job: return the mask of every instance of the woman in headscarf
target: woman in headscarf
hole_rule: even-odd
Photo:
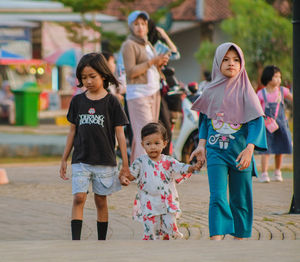
[[[226,234],[230,234],[236,239],[251,238],[253,215],[252,190],[252,176],[257,174],[253,153],[254,149],[263,151],[267,148],[265,127],[262,108],[246,73],[243,51],[235,43],[224,43],[217,48],[213,62],[212,79],[204,89],[203,93],[193,104],[192,109],[200,112],[199,133],[199,145],[191,155],[191,160],[195,155],[202,165],[207,159],[207,169],[210,189],[209,224],[210,236],[212,240],[222,240]],[[229,203],[227,199],[227,185],[229,185]]]
[[[150,122],[157,122],[160,108],[160,78],[163,77],[160,70],[162,66],[167,64],[169,58],[166,54],[158,55],[156,54],[155,50],[147,38],[149,15],[143,11],[136,10],[128,16],[128,25],[130,30],[130,34],[122,46],[122,52],[125,70],[126,74],[127,86],[126,100],[127,100],[130,121],[134,135],[131,154],[131,163],[137,157],[146,153],[141,145],[141,139],[140,132],[143,126]]]

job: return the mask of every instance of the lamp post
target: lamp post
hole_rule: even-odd
[[[290,213],[296,214],[300,214],[300,102],[300,84],[300,0],[294,0],[293,3],[293,97],[294,101],[293,110],[293,138],[294,142],[293,153],[293,167],[294,165],[293,179],[294,183],[293,184],[294,193],[290,210]]]

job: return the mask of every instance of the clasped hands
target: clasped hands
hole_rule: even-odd
[[[246,148],[240,153],[236,159],[236,163],[237,162],[236,166],[239,170],[243,170],[249,167],[251,163],[252,157],[254,150],[254,144],[248,144]],[[205,149],[206,140],[202,139],[201,138],[197,147],[192,153],[190,157],[190,162],[195,156],[196,158],[198,163],[202,166],[205,164],[206,160],[206,147]]]

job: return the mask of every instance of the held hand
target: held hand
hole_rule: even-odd
[[[119,178],[121,185],[126,186],[128,186],[130,184],[130,180],[125,176],[124,175],[120,175]]]
[[[131,182],[131,181],[135,179],[135,177],[131,175],[130,170],[128,166],[123,166],[121,170],[120,169],[119,178],[121,185],[126,186],[128,186]]]
[[[188,172],[189,173],[193,173],[195,171],[200,171],[203,165],[199,162],[197,161],[198,162],[193,165],[189,167]]]
[[[66,176],[67,166],[67,161],[62,160],[64,161],[61,162],[60,173],[60,177],[64,180],[68,180],[70,179]]]
[[[246,148],[240,153],[236,160],[236,162],[240,162],[235,166],[240,169],[238,170],[243,170],[249,167],[251,162],[252,157],[254,149],[254,145],[252,144],[248,144]]]
[[[200,141],[197,147],[192,153],[189,159],[190,162],[195,156],[197,160],[197,164],[199,164],[201,168],[205,163],[206,161],[206,154],[205,143]]]

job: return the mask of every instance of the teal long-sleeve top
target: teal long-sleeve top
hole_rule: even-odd
[[[208,119],[206,115],[201,113],[199,120],[199,139],[206,139],[207,161],[207,166],[219,164],[223,165],[227,165],[236,170],[238,170],[236,159],[243,149],[244,150],[248,144],[254,144],[256,151],[265,151],[267,148],[266,132],[263,117],[259,117],[244,124],[228,124],[218,120]],[[252,156],[252,160],[250,166],[246,169],[238,171],[242,172],[247,172],[252,171],[253,175],[257,175],[257,171],[254,156]]]

